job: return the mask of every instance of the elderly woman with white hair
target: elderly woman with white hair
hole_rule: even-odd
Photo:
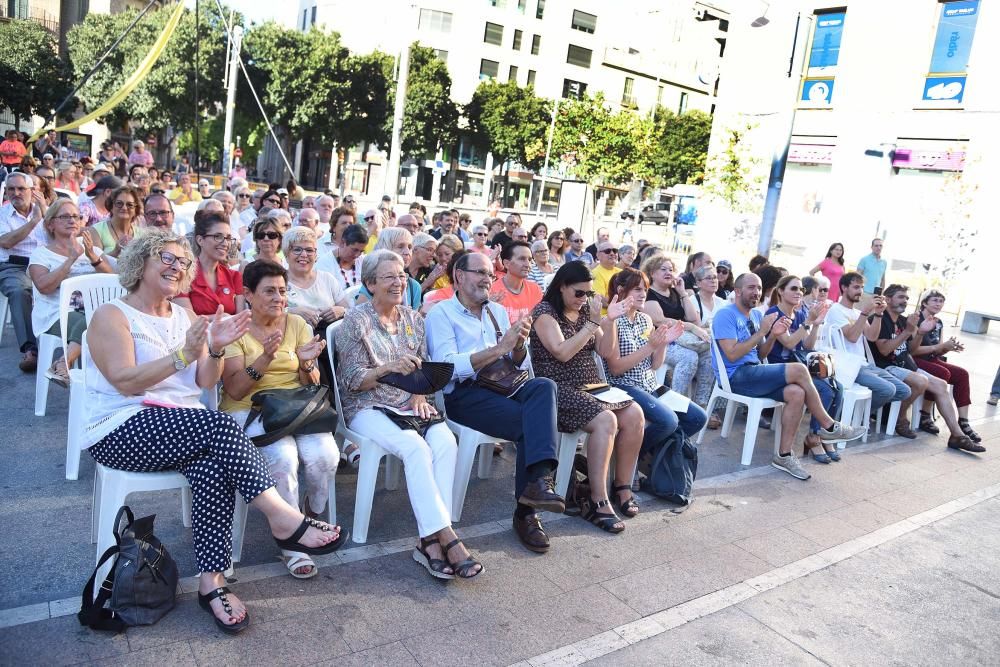
[[[546,276],[553,275],[557,269],[552,264],[550,260],[550,254],[547,239],[540,239],[532,242],[530,248],[532,256],[532,265],[529,273],[528,278],[537,284],[544,290],[547,286]]]
[[[289,312],[300,316],[316,331],[325,330],[327,325],[342,318],[346,311],[346,304],[341,303],[342,289],[340,284],[331,273],[316,269],[317,253],[317,235],[311,228],[297,225],[286,232],[282,240],[282,250],[288,262],[288,302]]]
[[[246,607],[226,585],[224,573],[231,565],[231,534],[235,491],[251,506],[263,511],[278,547],[314,555],[332,552],[347,542],[347,531],[306,517],[279,495],[263,455],[229,414],[204,408],[199,399],[202,389],[214,387],[221,377],[226,347],[247,333],[251,316],[248,310],[232,318],[195,316],[169,300],[192,281],[194,259],[185,238],[165,230],[151,229],[132,240],[117,263],[127,295],[98,308],[89,326],[87,363],[84,369],[88,391],[83,427],[83,444],[98,463],[113,469],[135,472],[177,470],[189,480],[192,493],[192,534],[199,573],[198,604],[212,616],[219,630],[236,635],[251,624]]]
[[[413,237],[408,230],[397,227],[390,227],[383,230],[376,245],[374,250],[390,250],[403,258],[404,266],[408,265],[413,254]],[[404,293],[404,304],[415,310],[419,310],[423,300],[423,296],[420,284],[410,276],[406,283]],[[371,293],[362,280],[362,285],[356,300],[356,304],[366,303],[371,297]]]
[[[486,245],[489,234],[489,229],[484,225],[478,224],[471,227],[471,232],[472,240],[470,245],[468,246],[468,250],[482,254],[492,259],[492,250]]]
[[[372,296],[370,301],[349,311],[337,333],[338,373],[344,417],[350,428],[371,439],[391,454],[402,459],[410,502],[417,522],[419,541],[413,552],[413,559],[425,567],[431,576],[442,579],[471,578],[482,572],[483,566],[472,558],[451,527],[450,508],[457,453],[456,441],[443,417],[424,395],[415,394],[379,381],[390,373],[409,374],[418,372],[428,355],[423,317],[405,304],[405,289],[409,280],[402,257],[388,250],[375,250],[364,259],[361,279]]]

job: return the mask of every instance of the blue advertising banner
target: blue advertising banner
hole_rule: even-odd
[[[940,77],[926,77],[922,100],[938,101],[961,102],[964,95],[966,78],[963,74],[962,76]]]
[[[941,4],[941,13],[933,49],[929,70],[929,74],[961,74],[966,73],[978,16],[979,0],[963,0]]]
[[[817,15],[809,61],[809,68],[835,67],[838,61],[845,18],[846,14],[842,12]]]
[[[823,79],[808,79],[803,82],[801,94],[801,101],[813,103],[822,103],[831,104],[834,86],[834,78],[825,78]]]

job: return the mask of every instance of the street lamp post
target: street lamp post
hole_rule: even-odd
[[[766,196],[758,240],[758,253],[766,257],[770,252],[786,167],[788,154],[793,133],[796,107],[798,102],[799,87],[797,83],[794,88],[795,96],[790,111],[781,115],[787,129],[778,136],[774,146]],[[792,47],[786,77],[791,80],[794,72],[801,18],[801,12],[796,18]],[[751,27],[756,28],[766,26],[770,21],[763,16],[753,21]]]

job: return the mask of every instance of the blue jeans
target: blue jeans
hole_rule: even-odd
[[[556,383],[546,378],[535,378],[528,381],[513,397],[509,398],[470,383],[456,385],[452,392],[445,395],[445,406],[448,418],[455,422],[485,434],[516,443],[515,497],[520,497],[527,483],[526,468],[536,463],[550,462],[554,470],[557,464],[557,452],[560,439],[556,424]]]
[[[653,395],[638,387],[626,385],[615,385],[620,389],[628,393],[642,410],[645,418],[645,426],[642,449],[644,451],[664,441],[674,433],[679,425],[686,436],[693,436],[702,429],[707,421],[707,413],[693,401],[690,401],[687,412],[677,413],[662,403]]]
[[[822,405],[830,416],[835,420],[839,419],[841,409],[843,401],[843,387],[840,383],[836,383],[837,389],[834,389],[828,381],[813,377],[812,381],[821,399]],[[810,433],[818,433],[821,426],[814,416],[811,416],[810,423]]]
[[[903,382],[884,369],[870,364],[861,368],[855,382],[860,385],[872,390],[872,413],[876,413],[883,406],[893,401],[901,401],[907,399],[911,393],[910,388]]]

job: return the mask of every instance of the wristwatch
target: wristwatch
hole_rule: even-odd
[[[173,364],[176,371],[181,371],[187,368],[188,363],[185,357],[181,348],[176,349],[172,354],[173,360]]]

